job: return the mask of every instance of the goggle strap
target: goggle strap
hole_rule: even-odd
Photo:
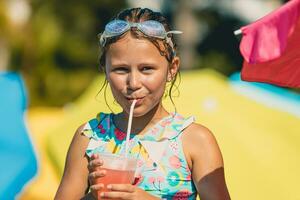
[[[184,32],[176,30],[174,30],[166,32],[166,34],[182,34]]]
[[[167,37],[166,39],[166,43],[167,43],[171,46],[172,50],[174,47],[173,43],[170,37]]]
[[[166,37],[166,43],[170,45],[168,46],[170,46],[172,51],[173,57],[177,55],[176,54],[173,43],[170,37]]]
[[[173,56],[174,58],[176,55],[176,51],[175,53],[174,45],[170,37],[168,37],[168,34],[181,34],[184,32],[176,30],[173,30],[171,31],[166,32],[166,41],[170,46],[172,50]]]
[[[101,34],[100,39],[100,44],[103,48],[104,47],[106,42],[105,35],[103,34]],[[100,35],[100,34],[99,33],[99,35]]]

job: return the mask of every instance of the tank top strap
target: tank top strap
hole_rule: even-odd
[[[181,132],[190,125],[194,122],[195,122],[195,117],[193,116],[191,116],[185,119],[184,120],[179,130]]]
[[[86,153],[89,157],[93,153],[95,149],[104,145],[104,144],[107,140],[109,136],[109,131],[111,124],[110,118],[110,114],[99,112],[96,117],[88,121],[85,125],[81,132],[81,134],[89,138],[90,140],[88,146],[86,150]]]
[[[81,132],[81,133],[90,139],[92,138],[97,139],[99,134],[99,133],[103,134],[105,133],[107,129],[103,127],[109,127],[110,125],[109,114],[100,112],[100,113],[97,114],[96,118],[94,118],[88,121],[84,126]]]
[[[181,115],[177,113],[176,114],[172,120],[171,118],[170,124],[165,128],[165,132],[162,136],[161,139],[167,139],[171,140],[179,136],[183,131],[186,128],[190,125],[195,121],[195,117],[193,116],[191,116],[187,118],[185,118]]]

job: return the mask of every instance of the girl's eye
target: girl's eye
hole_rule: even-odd
[[[147,66],[143,67],[142,66],[142,71],[145,72],[149,72],[153,70],[153,67]]]
[[[129,71],[128,68],[124,67],[116,67],[118,68],[114,68],[113,71],[119,73],[127,73]]]

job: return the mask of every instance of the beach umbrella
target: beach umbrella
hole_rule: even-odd
[[[244,59],[244,61],[241,76],[243,80],[247,81],[264,82],[286,87],[300,88],[300,27],[300,0],[290,0],[289,2],[262,18],[236,31],[235,34],[242,34],[242,39],[240,45],[240,51]]]
[[[7,200],[13,200],[22,189],[27,182],[37,173],[37,162],[31,141],[26,128],[24,113],[27,107],[26,92],[22,79],[17,73],[2,72],[0,75],[0,145],[0,159],[1,163],[0,168],[0,199]]]

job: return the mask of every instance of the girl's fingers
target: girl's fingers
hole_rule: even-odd
[[[121,200],[131,199],[132,194],[131,193],[121,192],[103,192],[99,194],[101,195],[100,196],[104,198],[115,199],[123,199]]]
[[[91,185],[90,188],[92,192],[96,192],[99,191],[99,190],[104,188],[104,184],[100,183],[100,184]]]
[[[88,164],[88,169],[89,171],[93,171],[98,167],[102,166],[103,165],[103,161],[102,160],[97,158],[98,159],[91,160]]]
[[[106,170],[97,170],[99,171],[95,171],[89,174],[88,176],[89,180],[94,180],[94,179],[102,177],[106,175]]]
[[[118,191],[122,192],[133,193],[135,191],[136,187],[130,184],[111,184],[106,187],[112,191]]]
[[[101,184],[91,185],[90,188],[91,192],[94,198],[92,199],[98,199],[98,191],[102,190],[104,188],[104,184],[100,183]]]

